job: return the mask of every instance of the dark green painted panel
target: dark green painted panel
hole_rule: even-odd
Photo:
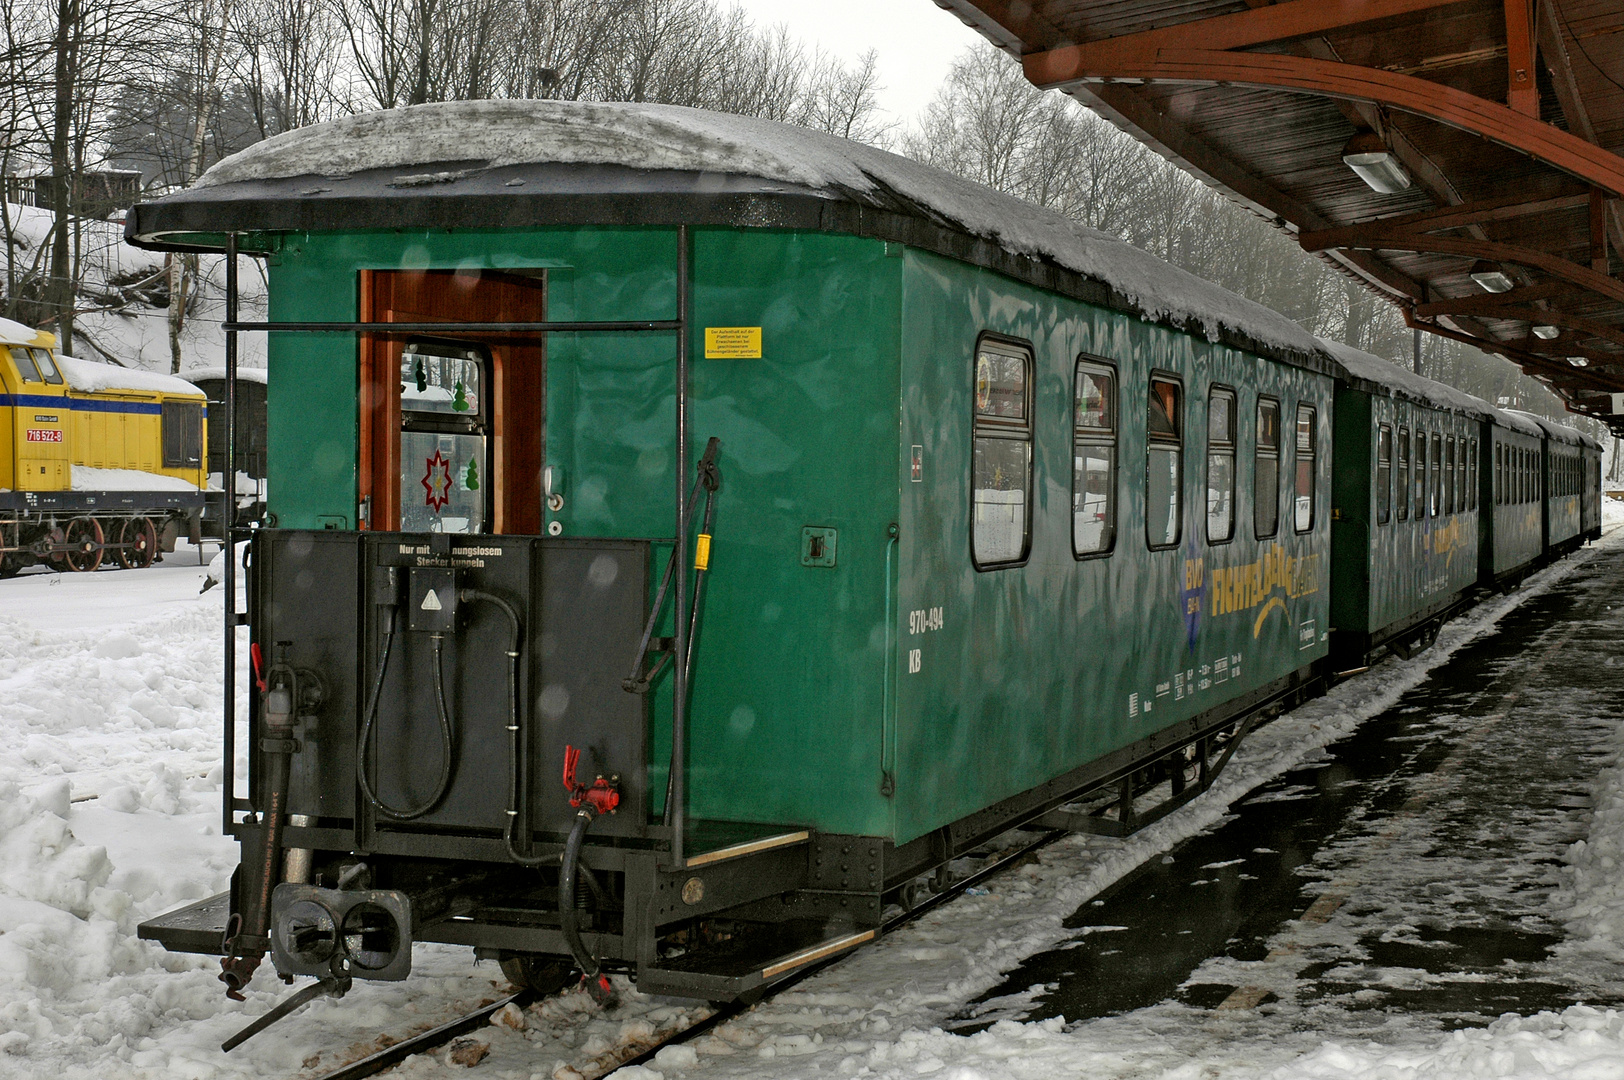
[[[903,426],[896,464],[904,476],[910,444],[923,447],[922,482],[903,484],[897,631],[899,640],[895,757],[898,841],[906,840],[1213,707],[1327,654],[1331,380],[1026,287],[985,271],[910,251],[903,300]],[[977,573],[970,561],[970,443],[973,349],[983,329],[1033,343],[1035,359],[1035,518],[1031,556],[1024,566]],[[1071,546],[1073,364],[1080,352],[1114,361],[1122,380],[1118,536],[1112,556],[1077,561]],[[1185,382],[1184,533],[1176,550],[1147,551],[1144,498],[1148,378],[1152,368],[1173,372]],[[1234,541],[1213,547],[1204,540],[1207,394],[1214,381],[1240,388],[1240,519]],[[1288,421],[1282,464],[1281,534],[1260,543],[1250,528],[1255,384],[1281,398]],[[1287,488],[1293,465],[1288,420],[1300,399],[1317,407],[1316,520],[1306,535],[1292,532]],[[929,615],[940,607],[942,626],[911,634],[910,610]]]

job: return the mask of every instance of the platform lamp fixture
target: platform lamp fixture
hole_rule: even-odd
[[[1537,338],[1544,340],[1553,340],[1560,336],[1560,331],[1558,327],[1550,325],[1534,325],[1531,329],[1532,334]]]
[[[1364,130],[1355,134],[1342,149],[1342,159],[1368,186],[1378,193],[1391,194],[1408,189],[1413,181],[1392,151],[1375,131]]]
[[[1513,281],[1499,265],[1486,260],[1479,260],[1473,263],[1469,271],[1470,278],[1487,292],[1498,294],[1509,291],[1513,286]]]

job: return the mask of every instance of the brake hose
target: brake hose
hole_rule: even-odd
[[[398,808],[388,805],[375,793],[368,775],[367,760],[381,694],[387,671],[395,632],[395,609],[391,606],[387,610],[383,650],[369,699],[359,743],[357,777],[363,792],[371,805],[383,815],[396,820],[410,820],[424,816],[436,807],[449,789],[454,751],[454,732],[445,701],[443,671],[443,635],[432,634],[433,669],[437,715],[441,738],[442,761],[439,779],[429,798],[416,807]]]
[[[598,814],[598,808],[590,802],[583,802],[577,811],[563,851],[558,888],[558,900],[561,930],[572,956],[582,973],[582,981],[589,994],[602,1006],[607,1007],[615,998],[613,988],[595,956],[588,950],[580,934],[576,906],[576,874],[586,832]]]

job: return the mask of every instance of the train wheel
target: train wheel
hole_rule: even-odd
[[[117,533],[119,546],[115,550],[115,557],[120,566],[127,569],[144,569],[153,563],[157,547],[156,529],[149,518],[131,518],[122,520]]]
[[[535,954],[513,953],[503,953],[499,961],[502,974],[516,986],[533,990],[545,996],[558,992],[572,983],[576,970],[572,960],[562,958]]]
[[[104,533],[99,523],[93,518],[82,517],[72,519],[67,525],[64,536],[64,542],[68,549],[62,556],[68,567],[77,572],[92,572],[100,566],[103,554]]]

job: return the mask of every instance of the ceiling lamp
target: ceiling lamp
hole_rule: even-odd
[[[1588,358],[1580,356],[1567,357],[1567,359],[1570,365],[1577,367],[1584,367],[1588,366]]]
[[[1549,325],[1533,325],[1532,332],[1535,337],[1544,340],[1552,340],[1556,338],[1560,335],[1560,331],[1557,327]]]
[[[1367,130],[1355,134],[1342,149],[1342,159],[1368,186],[1378,193],[1391,194],[1408,189],[1412,182],[1409,175],[1377,133]]]
[[[1513,281],[1498,265],[1485,260],[1479,260],[1470,267],[1469,274],[1470,278],[1486,291],[1495,294],[1506,292],[1513,288]]]

